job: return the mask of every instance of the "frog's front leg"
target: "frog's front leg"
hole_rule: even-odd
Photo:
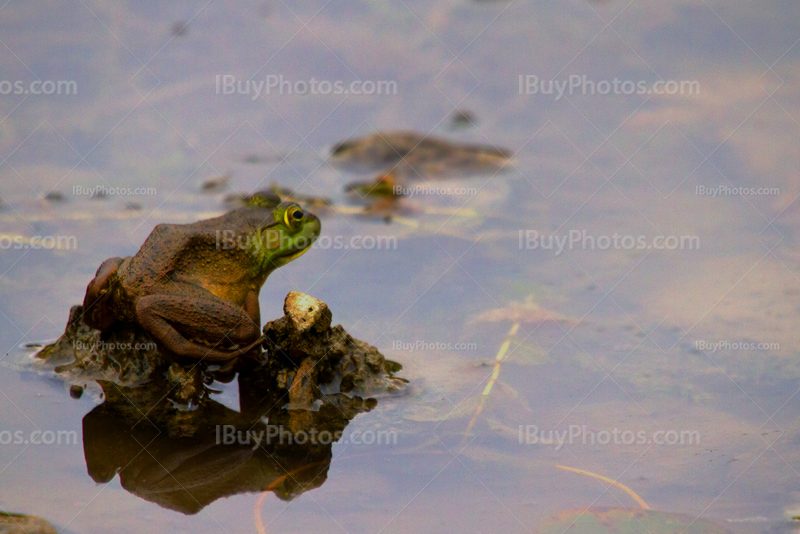
[[[111,290],[113,285],[118,281],[117,275],[118,269],[124,260],[118,256],[104,261],[98,269],[93,280],[88,284],[83,304],[83,319],[85,324],[92,328],[103,330],[108,329],[116,320],[110,301],[113,293]]]
[[[257,292],[252,292],[247,297],[244,309],[209,292],[198,288],[192,288],[179,294],[173,292],[146,296],[139,299],[136,305],[136,313],[139,324],[165,345],[167,349],[179,356],[214,361],[225,361],[244,355],[258,347],[262,340],[260,328]],[[234,344],[233,348],[222,348]]]

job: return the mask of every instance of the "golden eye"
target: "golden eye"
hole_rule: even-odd
[[[304,215],[302,209],[297,206],[290,206],[285,213],[284,221],[286,225],[292,227],[296,225],[303,219]]]

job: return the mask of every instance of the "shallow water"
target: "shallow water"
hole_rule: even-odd
[[[709,0],[608,2],[422,2],[335,4],[263,2],[140,4],[10,2],[0,9],[0,82],[75,81],[77,94],[0,94],[0,234],[71,237],[62,250],[5,247],[0,254],[0,346],[6,354],[0,380],[2,432],[74,431],[75,444],[3,444],[0,450],[1,509],[39,515],[68,532],[255,532],[253,511],[257,504],[268,532],[528,532],[560,510],[593,506],[637,506],[628,495],[604,482],[555,468],[560,464],[602,475],[627,485],[655,509],[710,518],[736,532],[784,531],[785,511],[796,509],[800,449],[798,337],[798,136],[800,132],[800,50],[795,2],[730,4]],[[389,249],[318,247],[271,277],[260,294],[263,320],[279,317],[285,293],[304,291],[330,304],[336,322],[401,363],[415,390],[409,397],[381,399],[376,409],[353,420],[350,429],[397,432],[394,444],[335,444],[326,483],[288,502],[246,494],[218,500],[191,517],[162,508],[122,489],[118,478],[98,486],[87,474],[81,439],[82,418],[99,402],[90,395],[74,401],[61,380],[33,369],[23,344],[56,338],[102,259],[133,254],[156,223],[194,221],[226,210],[225,193],[248,193],[275,183],[345,204],[344,185],[356,178],[324,162],[326,148],[345,139],[395,128],[512,149],[515,165],[496,175],[432,182],[435,186],[474,189],[470,194],[422,195],[403,201],[417,211],[390,224],[341,212],[323,217],[323,236],[398,238]],[[252,81],[395,81],[396,95],[220,94],[217,75]],[[616,79],[651,86],[660,80],[697,82],[682,94],[599,94]],[[585,75],[586,83],[563,95],[534,93],[545,79],[567,84]],[[475,418],[499,348],[511,340],[497,379]],[[476,127],[451,128],[454,109],[472,111]],[[220,192],[203,193],[201,183],[224,174],[230,186]],[[658,431],[664,439],[684,434],[684,444],[651,443]],[[110,194],[100,200],[85,193],[98,185]],[[220,401],[235,408],[237,397],[227,389]],[[42,199],[51,190],[63,194],[61,203]],[[669,236],[660,249],[651,247],[658,236]],[[188,23],[180,36],[173,35],[177,22]]]

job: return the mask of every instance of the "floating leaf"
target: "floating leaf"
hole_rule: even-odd
[[[442,399],[441,401],[434,404],[420,404],[410,410],[405,416],[406,419],[423,422],[436,422],[449,420],[464,417],[468,417],[477,407],[480,402],[480,396],[473,396],[455,405],[446,399]]]
[[[509,439],[518,444],[520,437],[520,432],[519,427],[512,427],[504,424],[499,420],[492,418],[486,418],[486,423],[489,429],[497,435],[503,438]]]
[[[41,518],[36,516],[5,512],[0,512],[0,532],[19,533],[55,534],[57,532],[55,528]]]
[[[541,347],[531,340],[524,340],[516,343],[512,343],[511,349],[504,363],[509,363],[526,366],[536,366],[548,362],[548,355]]]
[[[649,510],[618,508],[587,508],[589,509],[566,510],[546,520],[539,529],[540,534],[562,534],[566,532],[574,534],[731,534],[729,531],[709,521],[694,516]]]
[[[552,321],[568,325],[576,325],[580,321],[542,307],[530,296],[523,302],[511,302],[501,308],[492,309],[482,313],[472,320],[471,323],[486,322],[494,322],[509,321],[517,323],[538,323]]]

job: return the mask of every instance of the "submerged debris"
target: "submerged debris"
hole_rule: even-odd
[[[204,192],[215,192],[225,188],[229,185],[228,181],[231,177],[228,175],[223,175],[215,177],[204,180],[201,184],[201,190]]]
[[[188,33],[188,28],[189,22],[177,21],[171,25],[170,33],[174,37],[185,37]]]
[[[451,129],[457,129],[475,126],[476,120],[472,112],[463,110],[455,110],[450,117],[450,125]]]
[[[330,160],[343,168],[364,171],[378,171],[391,172],[401,179],[417,179],[490,173],[499,171],[511,161],[511,154],[508,150],[489,145],[472,144],[451,142],[437,137],[406,131],[378,132],[368,136],[345,141],[334,146],[330,155]]]
[[[359,182],[348,183],[345,191],[356,194],[361,197],[401,198],[405,195],[394,174],[390,172],[391,173],[378,177],[375,181]]]
[[[58,191],[50,191],[44,195],[44,200],[51,202],[58,203],[66,201],[64,194]]]
[[[325,197],[298,193],[290,188],[282,187],[279,184],[271,183],[267,190],[278,195],[284,201],[294,202],[305,208],[314,208],[316,214],[323,215],[334,210],[333,205],[331,200]],[[233,193],[225,197],[224,202],[231,205],[240,206],[246,205],[252,195]]]

